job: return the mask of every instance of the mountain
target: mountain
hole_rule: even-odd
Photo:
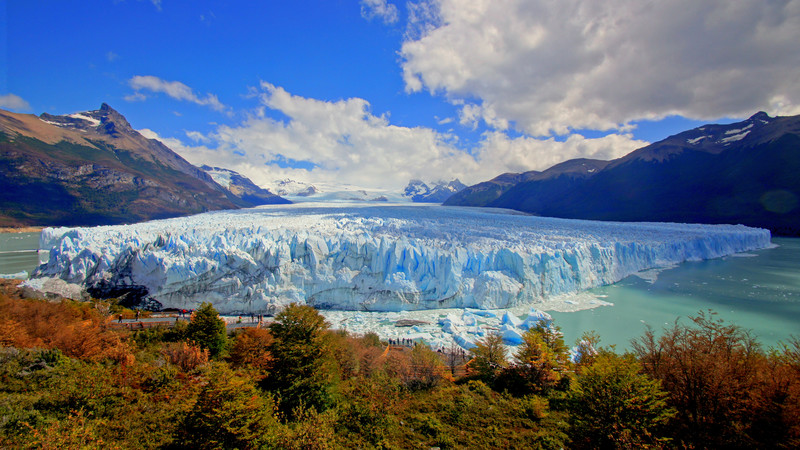
[[[270,204],[288,204],[292,202],[256,185],[248,178],[232,170],[204,165],[200,168],[210,175],[215,182],[230,191],[232,195],[241,200],[244,206],[256,206]]]
[[[612,161],[570,160],[542,172],[529,172],[522,174],[508,174],[468,188],[447,201],[445,205],[486,206],[509,208],[544,216],[600,220],[718,223],[736,223],[767,228],[779,235],[800,235],[800,116],[772,118],[761,111],[744,121],[727,125],[707,125],[683,132],[637,150],[621,158]]]
[[[457,179],[449,182],[441,181],[433,183],[433,188],[421,180],[411,180],[405,188],[402,196],[410,198],[413,202],[428,203],[441,203],[445,201],[453,195],[467,187]]]
[[[314,185],[289,179],[285,179],[283,180],[276,180],[271,187],[278,195],[283,196],[288,196],[286,195],[305,197],[311,196],[317,193],[318,189]]]
[[[33,225],[93,225],[127,223],[192,214],[212,210],[237,208],[237,200],[206,173],[188,162],[157,140],[147,139],[135,130],[122,115],[104,103],[98,110],[59,116],[44,113],[39,117],[0,110],[0,183],[3,187],[0,197],[0,224],[8,226]]]
[[[564,162],[550,168],[543,172],[535,171],[524,172],[520,174],[506,173],[487,181],[465,188],[448,199],[444,204],[449,205],[474,206],[485,206],[494,202],[518,184],[532,181],[541,184],[548,180],[560,180],[556,183],[562,187],[553,191],[554,194],[574,182],[591,176],[606,166],[608,161],[585,159],[576,159]]]

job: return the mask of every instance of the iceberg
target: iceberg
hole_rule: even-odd
[[[573,293],[618,281],[637,272],[687,261],[715,258],[770,246],[770,231],[737,225],[603,222],[534,217],[507,210],[404,204],[309,204],[273,205],[234,211],[215,211],[188,217],[126,225],[85,228],[46,228],[41,235],[40,249],[49,251],[49,260],[35,271],[32,278],[56,278],[85,287],[93,296],[118,297],[152,307],[191,309],[208,300],[223,314],[274,313],[293,301],[323,309],[361,311],[406,311],[453,308],[491,310],[538,303],[554,296]],[[474,316],[466,314],[448,321],[456,329],[474,323]],[[515,327],[522,325],[520,319],[508,317]]]

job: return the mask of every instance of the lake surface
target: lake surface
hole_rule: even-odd
[[[40,232],[33,232],[31,233],[0,233],[0,274],[16,274],[22,271],[26,271],[30,274],[35,269],[39,263],[39,257],[37,252],[39,243]]]
[[[556,324],[562,327],[567,345],[572,345],[584,330],[595,330],[601,337],[601,345],[616,345],[617,350],[630,349],[630,340],[642,335],[648,324],[658,331],[673,324],[677,318],[684,322],[702,310],[713,309],[724,321],[752,330],[764,347],[773,346],[793,335],[800,336],[800,238],[772,238],[777,247],[714,260],[684,263],[676,267],[629,277],[615,284],[594,289],[587,292],[615,305],[574,312],[550,312]],[[39,233],[0,233],[0,274],[14,274],[24,270],[30,274],[39,262],[38,249]]]
[[[732,323],[753,331],[761,344],[767,347],[786,341],[792,335],[800,337],[800,238],[772,238],[776,248],[760,250],[713,260],[684,263],[676,267],[661,271],[654,282],[633,275],[615,284],[587,291],[615,305],[568,313],[551,312],[555,322],[562,328],[567,343],[571,345],[584,330],[596,330],[601,338],[601,344],[615,344],[618,350],[630,348],[630,340],[643,334],[648,324],[658,331],[673,324],[679,316],[683,324],[702,310],[711,309],[727,323]]]

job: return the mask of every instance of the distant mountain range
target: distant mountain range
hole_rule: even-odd
[[[442,203],[455,194],[467,187],[457,179],[449,182],[443,181],[439,181],[430,186],[421,180],[411,180],[403,191],[403,196],[409,198],[414,202],[427,203]]]
[[[248,178],[232,170],[204,165],[200,168],[209,174],[215,182],[225,188],[238,198],[247,203],[247,206],[254,206],[270,204],[288,204],[292,202],[285,199],[267,190],[256,185]]]
[[[216,183],[209,174],[188,162],[157,140],[147,139],[131,127],[123,116],[105,103],[98,110],[59,116],[44,114],[38,116],[0,111],[0,226],[43,225],[94,225],[127,223],[192,214],[211,210],[230,209],[254,205],[243,196],[238,196]]]
[[[800,235],[800,116],[772,118],[761,111],[744,121],[728,125],[707,125],[683,132],[637,150],[619,159],[608,161],[581,159],[566,161],[541,172],[534,171],[517,174],[505,174],[467,188],[449,198],[445,205],[504,207],[543,216],[594,220],[723,223],[735,223],[766,228],[779,235]]]

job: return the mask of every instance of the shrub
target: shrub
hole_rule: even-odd
[[[233,368],[247,368],[252,369],[261,376],[263,377],[272,365],[273,359],[268,348],[272,345],[273,340],[271,332],[267,329],[259,328],[244,328],[236,337],[234,343],[231,348],[228,358]]]
[[[178,367],[184,372],[190,372],[203,366],[208,363],[210,355],[209,350],[200,347],[192,343],[181,342],[179,343],[172,343],[165,345],[162,349],[162,353],[168,362]]]

